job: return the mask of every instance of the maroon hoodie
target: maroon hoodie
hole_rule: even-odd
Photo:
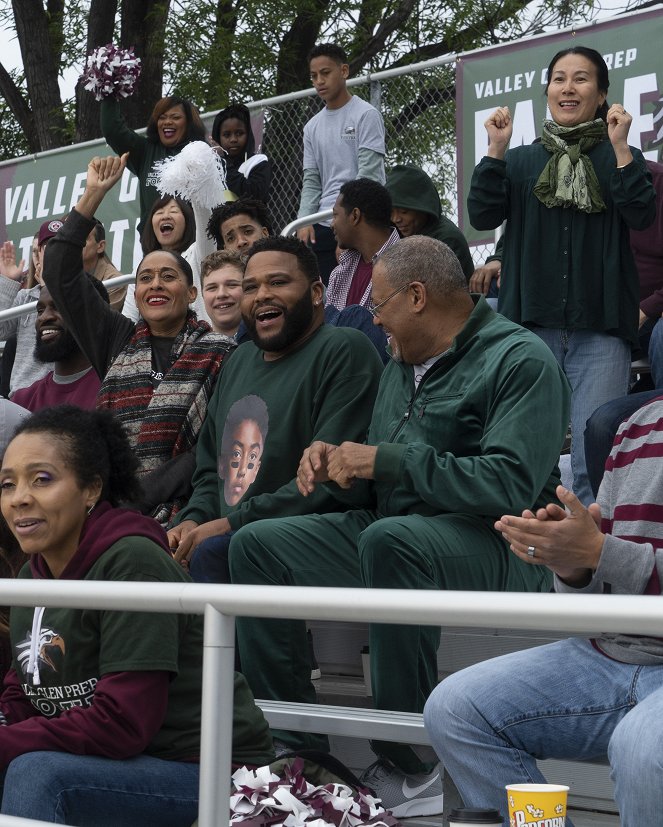
[[[93,704],[88,707],[76,707],[55,718],[44,718],[25,695],[15,670],[11,669],[5,678],[3,694],[0,698],[0,723],[7,725],[0,739],[0,767],[4,768],[17,756],[28,752],[50,750],[81,754],[93,754],[118,759],[126,758],[142,753],[161,727],[166,713],[170,673],[164,671],[144,672],[119,672],[102,676],[95,687]],[[98,504],[84,525],[78,549],[59,579],[83,579],[94,563],[118,540],[132,536],[145,537],[163,548],[165,554],[169,554],[165,531],[152,519],[129,510],[115,508],[106,502]],[[32,579],[52,579],[52,575],[42,555],[35,555],[29,562]]]

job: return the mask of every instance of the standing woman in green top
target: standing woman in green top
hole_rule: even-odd
[[[139,178],[140,192],[140,221],[138,230],[141,234],[148,214],[159,193],[155,186],[157,179],[154,170],[155,162],[179,153],[185,145],[193,141],[205,141],[206,131],[197,109],[187,100],[171,95],[158,101],[153,110],[144,136],[136,133],[126,124],[117,100],[109,97],[101,100],[101,131],[107,142],[119,156],[129,152],[128,169]]]
[[[507,317],[533,330],[548,344],[564,370],[572,389],[571,418],[572,438],[571,459],[575,492],[585,505],[594,500],[587,475],[583,439],[586,421],[597,407],[628,392],[631,345],[637,342],[639,310],[638,278],[629,243],[629,229],[645,229],[655,217],[655,193],[641,152],[626,142],[632,118],[619,103],[608,106],[609,71],[599,52],[579,45],[556,53],[549,66],[546,93],[551,120],[544,120],[541,140],[506,151],[514,128],[508,107],[499,107],[485,123],[489,139],[488,152],[475,169],[468,198],[468,211],[472,225],[479,230],[494,229],[506,220],[502,274],[498,309]]]

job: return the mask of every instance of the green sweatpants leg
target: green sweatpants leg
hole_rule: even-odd
[[[550,580],[547,570],[522,563],[511,553],[503,540],[483,521],[468,515],[404,516],[377,519],[374,512],[354,511],[340,514],[317,515],[261,521],[242,528],[232,539],[230,554],[231,580],[240,583],[382,588],[517,591],[547,590]],[[419,713],[437,681],[437,650],[441,633],[438,627],[372,624],[370,630],[371,670],[375,707]],[[291,701],[316,702],[315,690],[311,684],[304,623],[300,621],[243,619],[237,621],[238,640],[244,672],[256,697]],[[389,758],[407,773],[420,772],[424,767],[409,746],[374,741],[374,751]],[[312,734],[279,732],[275,735],[296,748],[325,746],[326,739]]]

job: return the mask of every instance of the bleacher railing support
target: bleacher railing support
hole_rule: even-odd
[[[149,612],[197,613],[205,616],[202,695],[200,801],[199,827],[228,827],[227,783],[231,762],[234,620],[236,616],[435,625],[451,627],[526,629],[593,636],[602,632],[619,632],[638,635],[659,635],[663,624],[663,602],[657,596],[647,596],[385,590],[166,583],[0,580],[0,605],[60,607]],[[46,827],[44,823],[0,815],[0,827]]]

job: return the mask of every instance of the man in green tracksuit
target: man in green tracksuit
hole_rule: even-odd
[[[558,480],[557,461],[568,423],[569,387],[553,356],[534,334],[494,313],[482,297],[470,295],[458,259],[447,246],[434,239],[418,236],[404,240],[385,251],[375,264],[373,274],[374,316],[389,336],[392,360],[383,373],[366,444],[314,442],[304,454],[297,476],[301,493],[310,497],[321,483],[351,510],[345,512],[266,520],[246,525],[234,536],[230,548],[230,574],[235,583],[426,589],[533,591],[550,588],[542,568],[521,562],[491,526],[497,517],[553,501]],[[438,628],[374,624],[369,631],[373,696],[377,708],[419,712],[438,679],[436,653],[440,635]],[[295,701],[316,701],[308,673],[304,624],[298,621],[238,619],[238,636],[243,670],[256,697]],[[423,763],[409,746],[375,742],[372,746],[382,759],[363,778],[398,816],[427,815],[441,811],[441,781],[435,769]],[[294,746],[325,746],[320,736],[277,732],[277,737]]]

